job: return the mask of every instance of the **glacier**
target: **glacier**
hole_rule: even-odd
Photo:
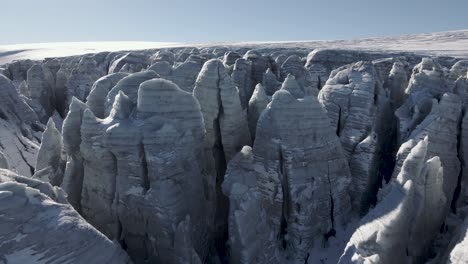
[[[310,263],[468,263],[468,93],[468,31],[453,31],[429,34],[347,41],[326,41],[189,44],[173,43],[102,43],[89,50],[89,43],[0,47],[0,263]]]

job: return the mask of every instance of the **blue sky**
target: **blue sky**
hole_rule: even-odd
[[[235,0],[228,1],[222,0],[78,0],[0,0],[0,17],[3,23],[0,29],[0,44],[82,41],[162,41],[194,43],[220,41],[250,41],[342,39],[430,32],[464,29],[468,29],[468,0],[394,0],[390,1],[376,0]]]

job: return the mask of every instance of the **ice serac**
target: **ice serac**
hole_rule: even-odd
[[[8,160],[3,152],[0,151],[0,169],[9,169],[10,167]]]
[[[191,94],[182,90],[174,83],[161,79],[151,79],[140,84],[136,96],[136,104],[121,89],[116,96],[109,115],[104,119],[96,118],[89,109],[84,110],[82,119],[80,152],[84,166],[80,199],[82,215],[109,237],[121,240],[136,263],[144,263],[148,261],[167,263],[191,263],[190,261],[204,261],[208,254],[214,221],[215,207],[215,172],[213,159],[204,134],[204,125],[199,103]]]
[[[447,77],[449,82],[450,87],[451,86],[455,85],[455,83],[461,76],[462,78],[466,76],[468,72],[468,60],[461,60],[457,62],[451,67]]]
[[[398,137],[400,144],[406,141],[411,133],[424,119],[431,112],[432,99],[435,98],[439,99],[443,94],[450,91],[441,65],[432,59],[428,58],[423,58],[421,62],[414,67],[412,75],[407,88],[406,87],[405,95],[407,98],[400,108],[398,108],[395,114],[398,119],[399,129],[399,133]]]
[[[135,65],[133,64],[126,63],[120,70],[119,72],[124,73],[134,73],[142,71],[145,67],[144,65],[140,64]]]
[[[465,116],[463,117],[461,125],[460,146],[459,153],[461,156],[462,168],[462,172],[460,182],[460,193],[458,203],[458,207],[468,206],[468,116],[465,111]]]
[[[418,142],[410,151],[396,180],[392,182],[391,189],[380,203],[361,220],[361,226],[355,231],[347,245],[344,253],[341,257],[339,263],[363,263],[367,262],[386,263],[423,263],[429,257],[432,243],[445,217],[444,208],[446,204],[446,198],[443,190],[444,172],[438,157],[430,158],[428,154],[428,138],[426,137]]]
[[[249,99],[252,94],[253,90],[253,82],[251,74],[252,70],[252,66],[243,58],[238,58],[235,62],[231,76],[233,81],[238,88],[241,104],[244,110],[247,107]]]
[[[270,102],[270,99],[265,92],[264,88],[261,84],[257,84],[257,85],[249,101],[248,110],[248,123],[252,140],[255,139],[257,122],[262,112],[267,106]]]
[[[90,92],[86,99],[86,104],[96,117],[103,118],[105,117],[106,103],[106,97],[110,90],[122,79],[128,75],[128,73],[115,73],[108,75],[104,76],[94,82]]]
[[[140,86],[138,104],[139,117],[145,120],[143,127],[142,140],[145,152],[149,185],[146,195],[148,201],[153,200],[157,201],[147,221],[151,222],[149,230],[155,227],[157,233],[152,236],[157,241],[155,247],[160,249],[161,262],[168,263],[173,262],[177,248],[172,248],[172,242],[177,232],[173,228],[183,221],[185,225],[191,225],[185,230],[190,232],[188,236],[201,258],[205,259],[209,248],[208,241],[213,231],[215,187],[214,169],[209,150],[204,144],[203,121],[199,105],[192,95],[182,90],[174,83],[159,79],[146,82]],[[186,216],[190,217],[191,221],[187,222]],[[161,160],[152,158],[159,156]]]
[[[171,64],[169,62],[165,61],[157,61],[148,68],[148,70],[151,70],[156,72],[160,77],[165,79],[169,79],[172,74],[173,70],[173,68]]]
[[[115,124],[107,119],[102,120],[95,117],[89,108],[84,110],[82,119],[80,153],[83,159],[83,172],[80,202],[81,213],[86,220],[109,238],[111,239],[120,240],[120,228],[117,215],[115,210],[116,194],[116,172],[117,168],[115,156],[106,148],[103,139],[105,131],[109,126]],[[116,98],[115,105],[122,105],[125,99],[123,94],[119,94]]]
[[[199,54],[199,52],[190,52],[188,48],[185,48],[178,52],[176,52],[175,59],[176,61],[181,62],[186,61],[188,57],[192,54]]]
[[[260,237],[267,236],[265,228],[267,220],[260,215],[260,195],[257,185],[257,173],[255,169],[252,148],[248,146],[244,146],[242,150],[231,160],[227,169],[225,179],[222,185],[223,192],[229,199],[229,216],[228,220],[229,230],[229,247],[230,263],[267,263],[266,258],[272,258],[264,253],[268,253],[268,249],[262,248],[262,243]]]
[[[462,167],[462,172],[460,182],[460,195],[457,203],[459,207],[463,207],[468,205],[468,117],[467,113],[468,105],[468,73],[464,76],[462,76],[457,79],[454,86],[454,92],[459,95],[462,101],[463,109],[463,116],[461,124],[460,140],[459,144],[459,154],[461,159]]]
[[[453,198],[455,190],[457,186],[460,173],[461,165],[458,156],[458,151],[453,151],[458,149],[458,132],[462,109],[460,98],[454,94],[446,93],[441,98],[439,103],[435,98],[431,100],[432,106],[430,106],[431,111],[414,129],[409,136],[409,141],[402,145],[399,150],[397,155],[397,159],[393,175],[394,179],[400,172],[403,163],[411,148],[415,145],[418,140],[428,136],[428,157],[439,156],[444,170],[444,193],[447,199],[449,205]],[[446,206],[445,211],[448,212],[448,206]]]
[[[220,46],[218,47],[214,47],[216,48],[212,49],[211,53],[215,56],[219,58],[221,57],[229,51],[229,48],[224,46]]]
[[[281,216],[285,219],[287,235],[285,239],[289,254],[289,258],[299,261],[304,261],[315,239],[326,234],[336,227],[345,224],[345,218],[349,216],[350,203],[348,195],[348,186],[350,178],[349,169],[338,138],[330,127],[329,121],[317,100],[312,96],[297,100],[287,91],[278,91],[273,97],[272,102],[261,116],[257,126],[257,137],[254,146],[254,152],[258,160],[264,160],[268,174],[261,177],[260,181],[262,185],[268,182],[269,174],[275,172],[280,180],[283,191],[283,211]],[[264,199],[272,199],[272,194],[267,186],[262,186],[260,190]],[[278,216],[272,216],[273,220]]]
[[[35,168],[35,173],[32,178],[39,178],[44,181],[48,182],[54,186],[58,186],[61,184],[64,170],[64,163],[61,156],[62,152],[62,140],[61,135],[56,126],[52,118],[50,118],[48,122],[45,130],[42,136],[41,145],[37,156]]]
[[[109,116],[105,119],[96,118],[91,109],[85,109],[82,116],[80,152],[84,163],[80,201],[81,213],[85,219],[111,239],[121,239],[120,234],[121,227],[118,218],[116,207],[118,203],[116,190],[117,180],[117,162],[115,157],[106,146],[105,137],[106,130],[110,127],[128,118],[134,106],[131,100],[121,90],[116,97]]]
[[[57,73],[60,68],[63,61],[63,58],[46,58],[41,62],[45,65],[50,69],[54,78],[55,81],[56,79]]]
[[[268,68],[273,69],[276,73],[277,67],[276,62],[269,56],[264,56],[259,53],[259,52],[252,50],[250,50],[245,54],[243,58],[251,65],[251,75],[252,81],[251,86],[251,90],[252,92],[256,84],[261,83],[262,83],[264,73],[265,73]]]
[[[203,64],[202,58],[195,55],[191,55],[185,62],[175,67],[172,72],[170,79],[172,81],[179,86],[182,90],[186,91],[191,92],[193,91],[195,82]]]
[[[316,96],[318,93],[318,91],[314,91],[308,87],[304,87],[299,84],[296,79],[292,74],[288,74],[283,83],[282,82],[281,90],[285,90],[287,91],[293,96],[297,99],[302,98],[306,96]]]
[[[141,69],[146,68],[146,67],[149,63],[149,58],[146,54],[142,53],[140,53],[130,52],[113,61],[111,65],[109,67],[108,73],[110,74],[120,72],[125,65],[129,68],[139,67]],[[132,72],[134,71],[129,71]]]
[[[55,125],[55,126],[60,133],[63,125],[63,119],[61,115],[55,110],[53,115],[49,118],[52,119],[54,121]]]
[[[165,60],[157,60],[147,69],[154,71],[162,78],[173,81],[175,83],[182,89],[189,92],[193,91],[194,84],[200,70],[205,60],[201,57],[193,54],[187,57],[183,63],[175,64],[174,68],[171,63],[170,63]]]
[[[20,84],[18,88],[18,92],[22,95],[26,97],[30,97],[30,93],[28,85],[26,81],[27,80],[23,80]]]
[[[230,66],[234,65],[237,59],[241,58],[241,57],[238,53],[233,51],[226,52],[223,59],[223,63],[228,66]]]
[[[407,255],[412,259],[413,263],[421,263],[425,261],[429,255],[435,252],[430,252],[432,244],[445,218],[448,204],[447,203],[451,197],[447,197],[444,193],[444,177],[445,171],[441,165],[441,160],[437,156],[431,157],[429,153],[429,142],[428,137],[423,138],[412,151],[408,159],[413,159],[415,164],[411,165],[409,160],[404,166],[403,172],[398,175],[396,181],[400,184],[404,184],[407,180],[412,180],[415,185],[416,202],[415,200],[416,207],[412,213],[415,215],[409,229],[409,238],[408,242]]]
[[[32,67],[33,65],[37,63],[36,61],[32,61],[32,60],[27,59],[25,60],[17,60],[2,66],[3,67],[5,67],[3,73],[1,73],[11,80],[15,86],[15,87],[24,80],[28,79],[27,78],[27,73],[28,69]]]
[[[66,166],[63,178],[59,182],[60,186],[68,193],[68,200],[73,207],[79,212],[81,212],[80,199],[81,201],[81,193],[83,181],[83,158],[80,151],[81,137],[81,128],[83,113],[87,107],[86,104],[74,97],[73,97],[70,105],[68,114],[64,121],[62,129],[62,142],[64,151],[66,155]]]
[[[25,101],[24,96],[19,96],[11,80],[0,74],[0,149],[3,153],[3,157],[8,161],[9,169],[20,173],[27,176],[32,176],[34,173],[34,165],[37,152],[39,148],[39,143],[43,129],[43,125],[39,122],[36,114]]]
[[[464,76],[460,76],[455,82],[453,88],[453,92],[458,95],[459,95],[463,102],[464,109],[466,109],[468,105],[468,73]]]
[[[399,263],[408,263],[409,261],[405,253],[408,238],[407,227],[411,225],[411,216],[409,212],[415,209],[412,199],[414,198],[414,184],[410,179],[405,185],[392,188],[386,199],[379,203],[376,208],[372,209],[362,221],[363,225],[356,230],[347,245],[345,250],[338,263],[340,264],[357,263],[382,263],[382,264],[398,262]]]
[[[342,66],[360,61],[370,61],[376,57],[371,54],[367,53],[363,51],[351,50],[329,49],[316,49],[308,54],[307,59],[305,66],[309,71],[311,73],[312,81],[317,84],[316,88],[321,89],[326,83],[330,75],[333,70]]]
[[[193,93],[194,97],[199,101],[204,122],[208,147],[211,149],[215,163],[217,175],[216,179],[217,187],[217,219],[216,226],[218,239],[224,234],[226,229],[227,207],[227,201],[225,196],[221,192],[221,184],[223,181],[226,165],[243,146],[251,144],[251,139],[247,117],[247,111],[242,108],[238,90],[231,78],[227,73],[223,63],[217,59],[212,59],[205,63],[197,79]]]
[[[194,251],[193,243],[190,237],[190,228],[192,228],[191,222],[189,216],[187,216],[184,221],[178,224],[177,229],[175,233],[174,243],[175,247],[175,263],[182,263],[201,264],[203,263],[195,250]]]
[[[309,251],[315,246],[313,241],[319,240],[345,223],[350,214],[351,205],[348,192],[350,173],[339,139],[334,133],[326,114],[315,97],[309,96],[302,99],[296,99],[288,91],[280,90],[274,94],[272,101],[263,112],[258,122],[255,142],[252,155],[249,148],[244,148],[240,154],[229,164],[223,190],[229,197],[231,206],[229,219],[230,237],[232,255],[248,264],[252,258],[259,258],[258,263],[304,263],[308,257]],[[246,238],[251,240],[247,245]],[[256,236],[255,240],[250,239]]]
[[[30,93],[30,104],[31,108],[35,111],[39,118],[42,123],[46,123],[49,117],[52,116],[55,108],[54,82],[52,74],[46,66],[38,64],[34,64],[27,72],[27,81]]]
[[[468,254],[467,250],[468,246],[468,218],[466,218],[463,224],[460,226],[458,234],[454,237],[456,243],[454,247],[451,251],[449,255],[446,263],[449,264],[464,264],[468,263]]]
[[[65,117],[67,113],[70,102],[69,94],[67,86],[66,86],[69,78],[74,70],[80,62],[80,57],[72,57],[64,60],[61,64],[55,75],[55,99],[57,110],[59,114]]]
[[[131,263],[129,258],[119,245],[112,242],[90,225],[66,202],[65,193],[60,189],[40,181],[20,176],[8,170],[0,169],[0,219],[2,223],[0,227],[0,258],[7,263],[116,263]]]
[[[157,52],[152,56],[150,58],[152,64],[159,62],[166,62],[170,64],[171,65],[173,65],[175,60],[175,55],[171,51],[165,50],[160,50]]]
[[[100,78],[101,74],[98,70],[96,61],[92,57],[88,56],[83,56],[77,66],[72,72],[66,84],[67,90],[67,94],[68,102],[71,102],[71,98],[74,96],[81,101],[85,102],[87,97],[88,96],[95,81]]]
[[[326,110],[333,127],[340,138],[346,155],[349,161],[353,182],[351,192],[353,203],[356,210],[361,213],[365,212],[379,181],[379,168],[383,162],[380,156],[384,147],[391,143],[387,141],[391,138],[392,128],[392,115],[389,98],[383,88],[371,62],[359,62],[354,64],[341,67],[333,71],[325,86],[320,91],[318,98]]]
[[[272,96],[275,92],[281,88],[281,81],[280,83],[277,79],[277,76],[273,73],[271,69],[269,67],[265,73],[263,77],[262,83],[265,89],[265,91],[268,96]]]
[[[311,75],[308,69],[305,68],[303,63],[300,57],[296,55],[292,55],[286,59],[283,63],[280,68],[281,70],[281,74],[280,79],[283,80],[290,74],[295,76],[296,80],[301,87],[305,90],[312,90],[316,91],[315,96],[318,92],[318,85]]]
[[[288,57],[288,56],[284,54],[279,54],[281,55],[278,55],[275,59],[276,64],[281,66],[286,60]]]
[[[106,97],[105,105],[106,107],[105,116],[108,116],[112,108],[115,98],[120,91],[124,92],[132,101],[136,106],[139,85],[145,81],[155,78],[159,78],[159,75],[153,71],[144,71],[142,72],[134,73],[127,76],[118,81],[116,85],[109,91]]]
[[[385,81],[383,85],[390,93],[390,98],[393,112],[401,106],[406,98],[405,90],[408,84],[408,77],[406,67],[408,66],[401,62],[395,62],[392,67],[387,79]]]
[[[240,102],[238,90],[231,78],[227,73],[221,61],[213,58],[205,63],[197,79],[193,93],[200,103],[201,109],[203,115],[210,146],[214,149],[219,149],[214,152],[223,151],[226,163],[245,145],[250,145],[250,135],[247,122],[246,110],[243,110]]]

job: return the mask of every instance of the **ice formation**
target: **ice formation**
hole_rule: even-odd
[[[134,51],[117,51],[38,60],[19,60],[0,66],[0,219],[0,262],[17,263],[355,263],[466,263],[468,199],[468,60],[406,52],[311,48],[307,44],[265,44],[205,45]]]

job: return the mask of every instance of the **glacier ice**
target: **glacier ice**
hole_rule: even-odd
[[[13,213],[17,219],[0,226],[0,236],[7,233],[6,244],[0,242],[0,260],[93,263],[146,263],[460,263],[466,262],[467,156],[468,63],[462,59],[405,52],[332,49],[313,49],[304,44],[251,44],[186,46],[151,50],[102,52],[68,57],[16,61],[0,66],[0,186],[0,216]],[[67,229],[48,229],[41,219],[26,239],[20,231],[25,225],[24,219],[44,214],[61,223],[68,217]],[[51,242],[34,248],[26,246],[38,239]],[[65,242],[58,232],[70,234]]]

